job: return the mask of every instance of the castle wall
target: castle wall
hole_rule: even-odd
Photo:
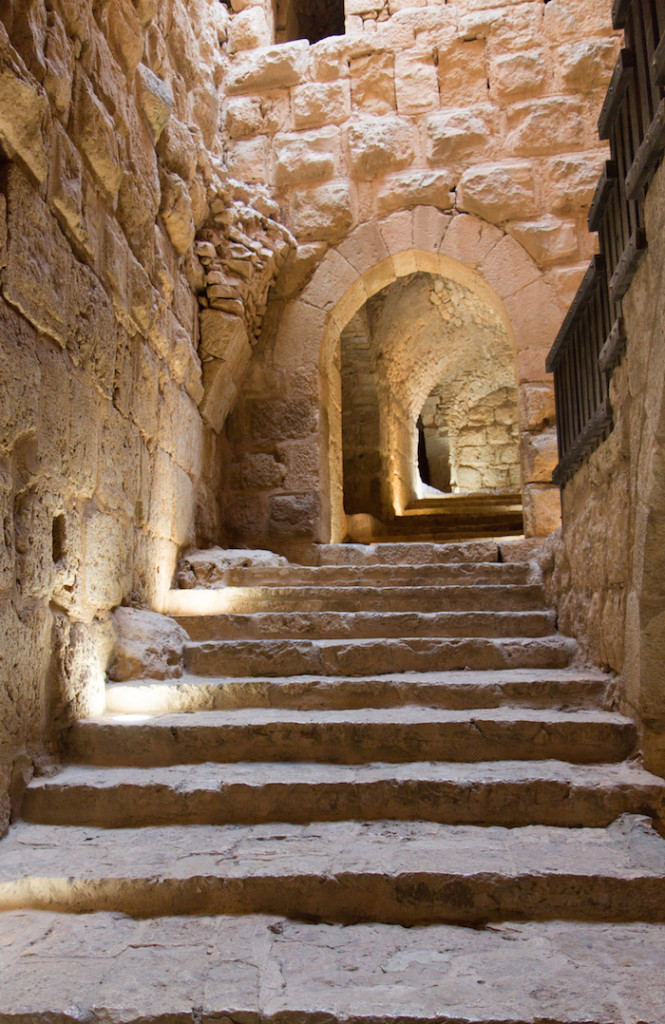
[[[101,4],[72,0],[16,0],[2,5],[0,36],[0,522],[0,835],[9,815],[8,791],[16,796],[32,766],[73,718],[101,709],[104,667],[113,638],[110,610],[124,601],[154,605],[170,582],[178,548],[195,540],[196,508],[203,538],[214,535],[215,437],[197,409],[203,395],[195,294],[202,272],[190,249],[198,226],[207,217],[209,196],[222,186],[218,96],[228,12],[217,0],[112,0]]]
[[[468,216],[475,228],[454,228],[455,239],[480,231],[473,243],[450,243],[464,263],[476,265],[504,302],[515,337],[523,480],[529,532],[544,534],[555,525],[559,498],[548,485],[556,459],[551,381],[544,360],[595,246],[584,221],[606,150],[597,142],[596,123],[618,47],[605,0],[522,0],[508,4],[347,0],[347,35],[310,45],[304,40],[270,48],[268,29],[252,32],[248,26],[269,23],[262,4],[241,2],[231,23],[229,68],[223,112],[229,172],[267,191],[298,243],[277,280],[241,395],[228,422],[228,469],[224,491],[226,536],[234,543],[258,542],[280,548],[311,538],[329,540],[326,504],[329,500],[321,449],[336,432],[321,392],[319,351],[332,314],[324,277],[353,289],[370,264],[413,250],[446,251],[446,226]],[[233,299],[235,283],[228,279],[228,298]]]
[[[665,349],[662,342],[665,319],[665,167],[661,166],[650,188],[644,208],[649,249],[623,302],[627,344],[625,355],[613,374],[610,393],[615,425],[611,434],[563,489],[563,534],[551,537],[543,562],[548,576],[550,592],[558,604],[560,629],[578,638],[589,660],[617,672],[616,693],[617,704],[643,724],[643,747],[650,767],[661,773],[665,772],[665,489]]]

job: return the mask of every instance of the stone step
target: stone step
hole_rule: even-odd
[[[475,925],[514,918],[665,922],[665,844],[646,818],[626,814],[606,829],[565,829],[547,826],[519,828],[452,826],[429,822],[326,822],[303,826],[290,824],[146,827],[139,829],[103,829],[19,823],[13,827],[0,848],[0,911],[24,908],[85,913],[104,911],[143,916],[198,914],[269,914],[351,924],[364,921],[407,925],[441,922]]]
[[[532,611],[406,612],[381,611],[353,612],[258,612],[250,614],[200,615],[185,616],[178,619],[194,641],[221,640],[316,639],[331,640],[384,638],[515,637],[525,638],[551,636],[556,631],[556,617],[554,612],[543,610]]]
[[[512,512],[501,510],[494,512],[488,509],[479,509],[467,513],[455,514],[451,513],[427,512],[398,516],[385,524],[386,530],[384,536],[391,542],[397,542],[401,539],[413,536],[414,540],[422,542],[443,543],[447,540],[461,542],[475,539],[522,536],[524,532],[524,522],[521,510]]]
[[[257,566],[227,569],[220,585],[231,586],[328,586],[333,585],[372,586],[470,585],[487,584],[504,585],[534,582],[534,568],[528,563],[521,562],[495,563],[479,563],[385,564],[368,565],[356,564]]]
[[[205,679],[189,675],[169,680],[140,680],[106,685],[106,712],[150,714],[173,711],[204,711],[246,707],[299,708],[305,710],[403,706],[413,704],[454,709],[489,708],[508,703],[525,707],[551,708],[600,706],[606,694],[608,677],[598,671],[579,669],[512,669],[514,670],[411,673],[353,677],[309,675],[285,677],[226,677]]]
[[[273,676],[310,675],[364,675],[370,673],[447,671],[465,669],[478,670],[518,668],[562,668],[568,666],[578,650],[575,641],[557,634],[540,638],[438,638],[416,637],[331,640],[281,639],[192,642],[185,649],[185,670],[192,674],[206,676]]]
[[[451,925],[415,926],[315,924],[264,915],[175,917],[142,920],[102,913],[81,916],[21,910],[4,915],[0,982],[3,1018],[14,1024],[118,1021],[124,1024],[212,1024],[217,1021],[272,1021],[276,1024],[358,1024],[361,1020],[393,1024],[643,1024],[662,1024],[665,1001],[665,926],[652,923],[591,923],[576,921],[509,922],[476,929]]]
[[[467,712],[415,707],[334,711],[298,711],[270,709],[231,710],[159,715],[153,718],[128,715],[108,715],[77,722],[68,733],[67,758],[75,762],[102,765],[154,766],[204,762],[271,761],[311,761],[344,764],[364,764],[376,761],[396,763],[427,760],[455,762],[558,759],[578,763],[596,763],[622,760],[633,752],[637,736],[633,721],[613,713],[597,710],[558,711],[504,707]]]
[[[36,823],[118,828],[176,824],[239,824],[386,819],[432,821],[447,824],[522,826],[534,824],[580,827],[604,827],[628,811],[657,817],[665,808],[665,783],[632,763],[579,765],[558,761],[527,762],[515,761],[466,764],[414,762],[407,765],[375,764],[350,766],[312,763],[208,763],[143,769],[66,766],[53,778],[34,778],[26,791],[22,807],[22,819]]]
[[[349,612],[370,609],[383,612],[417,611],[424,612],[468,611],[523,611],[541,609],[544,603],[544,592],[542,584],[497,585],[399,586],[287,586],[203,588],[177,590],[169,594],[168,613],[175,617],[202,614],[252,613],[274,611],[320,612],[325,611]]]

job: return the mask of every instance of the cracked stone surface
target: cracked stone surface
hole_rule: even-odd
[[[407,928],[384,925],[313,925],[268,916],[173,918],[137,921],[113,913],[79,916],[18,910],[4,916],[0,942],[0,1019],[53,1024],[52,1006],[63,1007],[57,1021],[123,1022],[177,1021],[182,1024],[218,1024],[221,1018],[241,1024],[270,1020],[284,1024],[325,1019],[340,1022],[367,1020],[486,1024],[661,1024],[665,993],[665,925],[637,923],[613,925],[578,922],[501,923],[480,930],[441,925]]]

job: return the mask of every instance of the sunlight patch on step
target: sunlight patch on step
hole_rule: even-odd
[[[262,594],[269,595],[269,588],[259,587],[225,587],[217,589],[172,589],[166,596],[164,612],[168,615],[182,616],[193,615],[212,615],[232,612],[240,608],[244,611],[260,610]]]

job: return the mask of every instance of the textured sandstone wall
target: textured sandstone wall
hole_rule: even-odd
[[[229,12],[216,0],[15,0],[1,5],[0,42],[0,520],[0,835],[8,816],[7,790],[17,791],[32,762],[70,719],[99,707],[105,662],[112,639],[109,611],[123,601],[154,604],[170,581],[178,548],[193,540],[196,504],[204,536],[214,531],[214,440],[197,407],[203,396],[195,292],[201,285],[201,268],[191,254],[196,229],[208,217],[209,199],[225,186],[218,129],[222,55]]]
[[[390,271],[398,278],[417,269],[410,251],[449,252],[489,281],[507,310],[516,349],[522,471],[530,532],[546,533],[556,521],[557,497],[546,485],[556,460],[551,386],[544,359],[594,247],[584,221],[605,151],[597,142],[596,123],[618,47],[606,0],[518,0],[510,3],[487,0],[347,0],[346,36],[311,45],[302,41],[270,48],[269,4],[234,2],[224,115],[227,156],[233,175],[268,190],[297,243],[274,287],[262,337],[254,351],[244,391],[229,422],[225,520],[228,538],[238,543],[251,538],[281,548],[313,536],[328,539],[331,475],[321,451],[339,435],[336,383],[324,382],[321,393],[319,353],[337,301],[353,313],[359,306],[348,297],[357,288],[375,294],[364,275],[387,259],[404,261]],[[454,225],[463,218],[475,218],[467,230]],[[343,281],[347,299],[335,288]]]
[[[665,166],[661,166],[649,191],[645,208],[649,250],[623,303],[627,337],[627,350],[610,383],[615,425],[613,432],[566,486],[563,493],[564,536],[551,539],[546,565],[552,594],[558,603],[560,628],[580,639],[589,659],[618,673],[616,692],[620,705],[642,723],[645,754],[652,768],[665,774],[665,499],[665,347],[662,340],[665,321]]]

